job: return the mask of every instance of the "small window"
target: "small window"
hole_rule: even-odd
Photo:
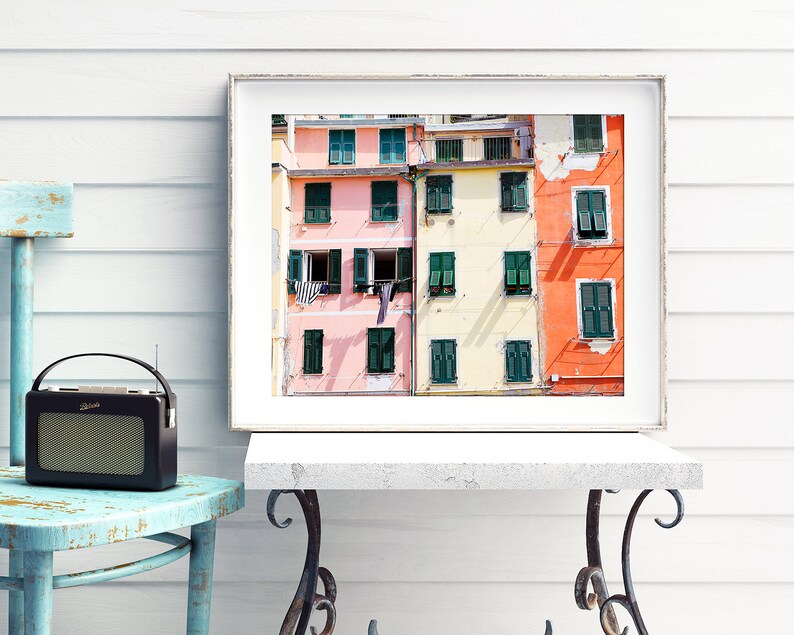
[[[334,165],[351,165],[355,163],[355,130],[329,130],[329,164]]]
[[[458,162],[463,160],[463,139],[438,139],[435,143],[435,158],[436,162]]]
[[[306,254],[306,281],[321,282],[328,283],[329,262],[328,251],[308,251]]]
[[[576,192],[576,204],[577,238],[589,240],[607,239],[607,231],[606,193],[602,190],[587,190]]]
[[[505,342],[505,353],[506,379],[508,383],[532,382],[531,361],[531,342],[528,340],[515,340]]]
[[[372,250],[373,270],[373,282],[377,283],[393,281],[397,279],[397,249],[376,249]]]
[[[322,293],[332,294],[341,293],[341,248],[319,251],[312,251],[290,250],[289,257],[289,293],[293,295],[296,291],[294,281],[311,281],[327,283],[327,290]]]
[[[371,185],[371,195],[372,199],[371,218],[372,222],[395,222],[398,218],[398,185],[397,181],[374,181]]]
[[[430,253],[430,276],[429,280],[430,296],[434,297],[455,296],[455,256],[454,252],[437,252],[435,253]]]
[[[368,328],[368,334],[367,373],[393,373],[395,366],[395,328]]]
[[[580,288],[582,338],[594,339],[601,338],[610,339],[614,337],[614,327],[612,303],[612,286],[610,282],[581,282]]]
[[[446,339],[444,340],[431,340],[431,382],[434,384],[453,384],[457,383],[457,379],[456,340]]]
[[[512,138],[508,136],[504,137],[483,137],[484,147],[484,160],[504,160],[512,158]]]
[[[304,347],[303,370],[303,374],[321,374],[323,369],[323,331],[319,329],[314,330],[304,330]]]
[[[272,126],[282,126],[287,124],[286,118],[284,114],[272,114]]]
[[[604,148],[603,144],[602,115],[573,115],[573,121],[574,143],[574,152],[579,153],[583,153],[602,152]]]
[[[380,130],[380,163],[384,164],[405,163],[406,159],[406,132],[405,128],[398,128],[396,129],[384,129]]]
[[[520,251],[516,252],[505,252],[504,257],[504,282],[506,295],[531,295],[532,291],[530,269],[531,255],[529,251]]]
[[[330,223],[331,205],[330,207],[331,183],[307,183],[305,187],[304,223],[310,224]]]
[[[441,176],[427,177],[426,185],[427,191],[427,213],[447,213],[452,211],[452,176]]]
[[[501,186],[501,207],[502,211],[527,211],[527,172],[505,172],[500,174]]]

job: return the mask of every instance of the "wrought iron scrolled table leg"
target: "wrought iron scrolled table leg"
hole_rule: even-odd
[[[631,541],[635,522],[642,505],[653,490],[645,490],[638,496],[629,513],[623,535],[621,557],[624,593],[609,595],[602,565],[600,542],[600,518],[602,490],[591,490],[588,500],[586,530],[588,565],[581,570],[576,580],[574,592],[577,605],[584,610],[599,608],[600,622],[603,632],[607,635],[627,635],[630,631],[628,626],[621,631],[613,606],[617,604],[626,610],[639,635],[649,635],[637,601],[632,577],[630,557]],[[669,524],[656,517],[655,522],[661,527],[667,529],[677,526],[684,517],[684,499],[678,490],[667,490],[675,500],[677,507],[676,516]]]

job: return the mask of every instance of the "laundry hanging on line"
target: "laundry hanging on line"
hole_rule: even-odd
[[[327,286],[325,283],[312,281],[295,281],[296,299],[296,303],[303,306],[312,304],[321,293],[323,286]]]
[[[389,281],[376,286],[376,292],[378,293],[380,301],[380,307],[376,324],[380,325],[384,322],[388,309],[389,303],[394,297],[396,291],[397,283],[394,281]]]

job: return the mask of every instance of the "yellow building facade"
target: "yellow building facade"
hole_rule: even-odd
[[[508,130],[473,131],[473,127],[440,126],[428,143],[429,162],[417,166],[417,196],[416,267],[417,293],[415,369],[415,391],[416,395],[442,394],[532,394],[541,392],[540,351],[535,257],[537,237],[533,203],[534,179],[532,157],[518,131],[527,129],[518,122]],[[483,139],[499,135],[508,141],[496,159],[491,159],[495,142]],[[444,141],[457,137],[462,141],[451,145],[463,149],[463,157],[450,156],[450,145]]]

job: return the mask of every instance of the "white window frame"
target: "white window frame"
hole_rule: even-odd
[[[395,273],[395,279],[397,279],[399,262],[398,264],[398,248],[385,247],[383,248],[368,248],[368,284],[373,286],[376,282],[374,268],[375,270],[375,252],[394,251]],[[374,287],[370,286],[371,290],[369,293],[374,295],[375,293]]]
[[[303,250],[302,282],[311,281],[310,270],[312,266],[312,253],[326,253],[327,263],[327,270],[326,279],[330,277],[330,249],[315,249],[311,250]],[[326,281],[317,281],[319,282],[323,282],[327,285],[330,285],[329,279],[324,280]],[[325,293],[319,293],[323,296],[329,294]]]
[[[569,115],[570,145],[571,149],[570,154],[573,156],[582,156],[603,155],[607,153],[608,149],[608,144],[606,120],[607,115],[602,113],[601,118],[602,137],[603,147],[601,151],[583,152],[576,152],[575,147],[574,124],[573,119],[574,115]]]
[[[606,185],[594,185],[592,186],[576,186],[571,188],[571,216],[573,228],[574,246],[581,246],[605,244],[611,244],[613,240],[612,206],[610,186]],[[578,217],[576,201],[577,194],[583,191],[605,191],[605,208],[607,228],[607,233],[605,238],[581,238],[578,234]]]
[[[611,341],[615,342],[619,340],[617,313],[617,303],[616,282],[614,278],[604,279],[593,279],[595,278],[581,279],[576,278],[576,300],[577,322],[577,337],[579,341],[586,342],[606,342]],[[584,338],[583,331],[581,297],[581,283],[610,283],[611,287],[611,296],[613,327],[613,336],[610,338],[605,337],[593,338]]]

